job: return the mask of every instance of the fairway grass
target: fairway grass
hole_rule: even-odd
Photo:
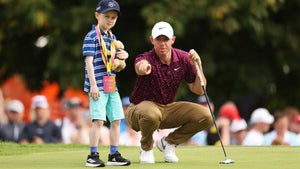
[[[129,166],[125,166],[125,168],[132,169],[136,169],[140,168],[147,169],[225,169],[296,169],[300,168],[300,147],[279,146],[259,147],[231,146],[224,147],[229,158],[234,160],[235,164],[218,164],[225,159],[221,146],[178,146],[176,149],[176,153],[179,158],[179,163],[165,163],[161,152],[154,148],[154,152],[156,163],[154,164],[139,164],[139,147],[120,147],[119,149],[123,156],[131,160],[132,164]],[[86,168],[85,163],[86,157],[89,152],[89,145],[71,145],[55,144],[33,145],[22,145],[11,143],[0,143],[0,169],[79,169]],[[99,148],[100,158],[106,162],[109,150],[109,146],[103,146]],[[119,166],[107,166],[104,168],[124,168]]]

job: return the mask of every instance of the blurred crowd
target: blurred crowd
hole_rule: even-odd
[[[0,96],[0,141],[13,142],[23,144],[33,143],[37,144],[50,143],[77,144],[89,144],[89,132],[91,125],[88,108],[82,105],[82,100],[78,97],[73,97],[66,99],[62,99],[61,104],[64,113],[63,117],[55,119],[51,119],[51,107],[45,95],[36,95],[31,98],[30,117],[30,122],[24,122],[24,104],[19,99],[5,99]],[[251,112],[250,119],[247,121],[241,117],[238,109],[235,103],[231,101],[226,102],[221,106],[219,110],[215,110],[212,100],[206,100],[206,97],[200,96],[196,102],[211,109],[211,111],[214,115],[216,124],[205,130],[198,133],[182,145],[196,145],[200,146],[207,145],[219,145],[221,137],[223,145],[237,145],[256,146],[279,145],[296,146],[300,145],[300,114],[298,108],[294,107],[287,107],[283,110],[279,110],[271,112],[266,108],[260,107]],[[141,137],[140,133],[135,131],[128,127],[125,120],[122,120],[120,130],[120,145],[133,146],[139,146]],[[109,130],[110,124],[108,123],[101,129],[101,137],[99,140],[100,145],[109,145]],[[154,133],[154,142],[175,129],[159,130]],[[123,97],[122,102],[124,111],[130,105],[129,97]]]
[[[61,100],[61,108],[63,116],[55,119],[51,118],[51,105],[45,95],[36,95],[31,98],[30,113],[30,121],[28,122],[24,121],[25,108],[24,103],[18,99],[4,99],[0,92],[0,141],[13,142],[23,144],[33,143],[34,144],[52,143],[73,144],[89,144],[89,137],[91,125],[90,113],[88,107],[83,106],[82,101],[79,96]],[[135,146],[140,145],[140,134],[129,128],[124,119],[121,122],[120,145]],[[109,134],[110,123],[106,123],[104,127],[101,128],[101,137],[99,140],[99,145],[110,145]],[[158,141],[168,130],[156,131],[154,138]],[[124,111],[130,103],[129,97],[124,97],[122,100]]]
[[[241,117],[238,109],[235,103],[231,101],[227,101],[219,109],[215,118],[216,125],[212,125],[209,129],[200,132],[191,138],[187,145],[216,145],[220,144],[220,137],[223,145],[233,145],[256,146],[282,145],[293,146],[300,146],[300,116],[298,108],[289,106],[282,110],[277,110],[271,113],[266,107],[257,107],[250,115],[250,119],[247,121]],[[214,104],[208,97],[208,102],[204,96],[200,96],[197,101],[198,103],[211,108],[211,112],[215,115]]]

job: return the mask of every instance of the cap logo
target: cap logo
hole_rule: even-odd
[[[112,8],[113,6],[114,8],[115,4],[114,2],[110,2],[109,1],[108,6]]]
[[[159,27],[159,30],[166,28],[167,27]]]

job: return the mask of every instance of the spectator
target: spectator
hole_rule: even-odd
[[[286,145],[295,146],[299,145],[297,138],[297,136],[295,133],[288,131],[289,121],[288,122],[288,117],[283,113],[279,111],[274,114],[275,119],[273,125],[274,129],[270,132],[264,135],[264,141],[263,145]]]
[[[237,119],[241,119],[239,112],[236,106],[233,102],[229,101],[222,105],[220,109],[218,118],[216,120],[216,124],[219,130],[220,135],[222,140],[223,145],[230,145],[230,126],[233,120]],[[220,144],[220,140],[215,125],[213,125],[208,129],[207,138],[207,144],[210,145],[218,145]]]
[[[247,132],[247,124],[245,120],[241,118],[242,119],[237,119],[233,120],[230,127],[231,135],[231,143],[229,144],[234,145],[242,145],[244,139]]]
[[[64,106],[66,109],[66,114],[64,118],[62,119],[56,119],[55,124],[59,126],[61,129],[63,141],[63,143],[68,144],[74,143],[79,144],[88,144],[89,142],[89,134],[88,136],[89,131],[89,127],[84,118],[83,117],[84,110],[82,106],[82,104],[79,98],[75,97],[71,98],[72,99],[67,100]]]
[[[250,119],[250,128],[244,139],[243,144],[243,145],[252,146],[258,146],[263,145],[264,135],[264,134],[270,130],[270,127],[273,122],[274,122],[274,118],[266,108],[256,108],[252,113]]]
[[[295,121],[299,115],[299,111],[298,108],[289,106],[290,107],[286,107],[284,110],[284,113],[288,118],[289,123],[288,130],[295,133],[299,133],[300,128],[298,127],[300,127]]]
[[[8,120],[6,114],[5,115],[4,104],[4,99],[3,94],[1,88],[0,89],[0,126],[7,123]]]
[[[62,137],[61,133],[60,128],[53,123],[49,118],[50,116],[50,112],[48,102],[46,97],[42,95],[37,95],[32,98],[32,103],[31,107],[33,112],[35,116],[35,120],[32,122],[26,125],[21,136],[20,143],[24,144],[31,143],[39,144],[46,143],[61,143],[62,141]]]
[[[299,115],[295,117],[293,121],[293,122],[295,125],[295,130],[294,130],[297,135],[298,135],[298,140],[297,138],[299,144],[300,142],[300,115]]]
[[[8,102],[6,108],[6,112],[8,119],[8,123],[0,127],[0,140],[14,142],[19,142],[20,136],[22,132],[25,125],[23,122],[24,111],[24,107],[23,103],[19,100],[12,100]]]

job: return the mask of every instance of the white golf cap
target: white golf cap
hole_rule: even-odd
[[[48,104],[47,98],[45,96],[41,95],[37,95],[32,98],[32,103],[31,107],[34,109],[39,108],[48,108],[49,105]]]
[[[156,23],[153,28],[152,31],[152,36],[154,39],[161,35],[164,35],[170,39],[174,36],[174,32],[172,27],[169,23],[162,21],[157,23]]]
[[[255,109],[252,113],[250,120],[250,124],[263,123],[272,124],[274,122],[274,118],[266,108],[259,108]]]
[[[231,125],[230,128],[231,132],[237,132],[243,130],[245,130],[247,128],[247,124],[245,120],[243,119],[237,119],[233,120]]]
[[[11,111],[19,113],[24,113],[24,106],[22,102],[18,100],[12,100],[8,102],[6,109],[9,111]]]

